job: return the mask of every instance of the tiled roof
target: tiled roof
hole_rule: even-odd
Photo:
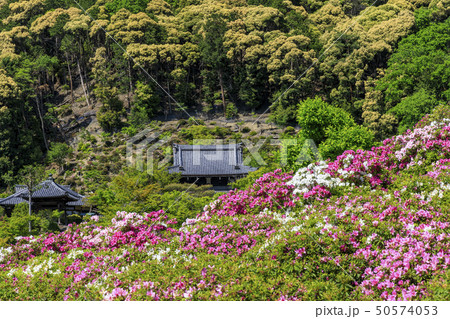
[[[11,205],[16,205],[23,202],[25,202],[27,201],[23,199],[23,195],[28,192],[26,192],[26,187],[25,189],[22,185],[18,185],[15,187],[16,193],[0,200],[0,205],[6,205],[4,206]]]
[[[78,198],[81,197],[83,198],[85,196],[83,196],[72,190],[71,190],[70,186],[66,185],[59,185],[63,188],[71,195]]]
[[[11,205],[15,205],[19,204],[23,202],[28,202],[21,197],[14,194],[2,199],[0,199],[0,205],[4,205],[7,206]]]
[[[26,190],[26,186],[24,185],[15,185],[15,192],[17,193],[23,190]]]
[[[87,202],[85,197],[83,197],[81,198],[76,201],[67,202],[66,205],[67,206],[89,206],[89,204]]]
[[[170,173],[181,173],[182,176],[223,176],[248,174],[248,173],[257,169],[242,164],[242,146],[239,144],[213,145],[182,145],[174,144],[174,165],[168,169]]]
[[[32,200],[41,199],[46,199],[55,198],[60,199],[64,201],[69,201],[74,203],[84,198],[85,197],[70,189],[70,187],[66,185],[60,185],[55,182],[51,175],[48,179],[38,184],[32,193]],[[0,205],[4,206],[11,205],[15,205],[22,202],[26,202],[28,197],[28,191],[25,185],[18,185],[15,187],[16,193],[4,199],[0,199]],[[71,206],[77,206],[79,205],[71,204]]]

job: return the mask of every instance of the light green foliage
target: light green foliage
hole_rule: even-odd
[[[42,210],[38,212],[33,212],[31,216],[28,213],[28,203],[20,203],[14,207],[10,217],[2,216],[0,218],[0,247],[9,243],[13,243],[15,237],[24,236],[37,235],[48,232],[58,232],[60,231],[57,224],[59,218],[63,212]],[[29,224],[31,221],[31,233],[29,230]]]
[[[158,196],[153,196],[148,206],[146,206],[146,210],[149,211],[164,210],[169,218],[176,218],[178,222],[178,226],[181,226],[183,222],[185,222],[187,218],[194,218],[203,211],[204,206],[211,202],[214,192],[206,186],[201,187],[193,186],[187,191],[188,187],[192,185],[187,184],[183,185],[180,184],[176,185],[167,185],[162,194]]]
[[[47,231],[50,229],[51,221],[47,217],[44,212],[40,212],[40,214],[33,213],[30,217],[28,214],[28,203],[22,203],[17,205],[16,205],[12,212],[11,217],[7,219],[8,227],[9,231],[14,237],[19,236],[23,236],[36,235]],[[29,230],[29,224],[31,221],[31,232],[30,234]]]
[[[320,144],[319,149],[320,153],[324,159],[330,158],[333,159],[344,152],[345,150],[370,149],[373,145],[374,141],[374,137],[373,133],[366,128],[362,126],[355,125],[350,127],[346,128],[340,130],[328,129],[327,134],[327,138],[324,142]]]
[[[7,217],[3,216],[0,216],[0,248],[9,246],[9,244],[13,242],[13,235],[10,230],[9,225],[7,221]]]
[[[313,99],[308,99],[299,104],[298,109],[298,123],[301,129],[297,136],[284,136],[289,139],[283,142],[282,148],[278,155],[282,163],[286,165],[285,170],[295,170],[312,162],[315,162],[321,159],[334,158],[347,149],[368,149],[373,146],[374,138],[374,134],[368,129],[356,124],[349,113],[340,108],[332,106],[318,98]]]
[[[24,185],[30,189],[34,189],[45,177],[45,168],[41,165],[26,165],[19,171],[18,176],[18,181],[19,183]]]
[[[111,182],[97,190],[93,196],[91,196],[90,201],[97,206],[100,212],[107,217],[113,216],[116,212],[125,210],[130,211],[140,211],[142,208],[142,204],[149,195],[160,191],[159,185],[151,183],[151,177],[145,174],[132,170],[128,170],[123,173],[113,178]]]
[[[181,137],[185,140],[190,142],[192,144],[193,139],[194,140],[199,140],[214,139],[214,137],[211,132],[206,126],[202,125],[194,125],[187,128],[183,128],[180,132],[180,137]]]
[[[261,177],[266,173],[271,172],[278,168],[278,165],[274,163],[270,163],[269,165],[263,166],[257,170],[253,172],[250,172],[246,177],[239,179],[235,182],[231,184],[232,189],[238,189],[242,190],[247,189],[255,183],[255,180]]]
[[[314,99],[308,99],[302,102],[298,107],[298,116],[297,114],[298,123],[301,128],[301,134],[304,138],[313,140],[317,144],[319,144],[327,138],[327,132],[343,130],[341,129],[355,125],[354,121],[348,113],[339,108],[333,107],[319,98],[317,97]]]
[[[450,270],[447,270],[443,273],[438,275],[426,285],[426,290],[431,292],[424,300],[431,301],[446,301],[450,300]]]
[[[144,173],[129,169],[112,179],[112,181],[105,186],[97,190],[90,200],[93,204],[96,204],[100,212],[105,217],[101,219],[105,222],[110,222],[111,218],[115,215],[117,211],[127,211],[140,213],[156,211],[163,209],[172,218],[177,218],[179,227],[188,218],[193,218],[202,211],[204,206],[210,202],[214,193],[209,187],[186,184],[178,184],[178,175],[171,175],[162,170],[156,172],[155,176],[151,176]]]

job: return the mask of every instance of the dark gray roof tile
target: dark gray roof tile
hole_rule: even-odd
[[[32,199],[34,200],[39,199],[58,198],[64,201],[72,201],[76,202],[85,197],[70,189],[70,187],[66,185],[60,185],[56,183],[51,176],[46,180],[37,185],[32,193]],[[14,188],[16,189],[16,193],[4,199],[0,199],[0,205],[15,205],[21,202],[25,202],[28,197],[28,191],[25,185],[18,185]]]
[[[181,145],[175,144],[173,153],[174,161],[174,165],[168,169],[170,173],[181,173],[182,176],[216,176],[239,175],[245,175],[257,169],[252,167],[243,165],[242,148],[241,144],[211,145]]]
[[[81,198],[75,201],[68,202],[67,201],[66,206],[89,206],[88,202],[87,204],[87,199],[84,197]]]
[[[0,204],[1,206],[5,206],[16,205],[27,201],[23,199],[23,198],[19,196],[15,196],[15,195],[15,194],[2,199],[0,199]]]

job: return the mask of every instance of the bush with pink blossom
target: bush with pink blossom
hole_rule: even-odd
[[[145,214],[118,212],[110,226],[99,226],[96,219],[70,227],[65,232],[18,239],[15,245],[0,249],[0,300],[401,300],[448,299],[450,255],[450,157],[449,122],[441,120],[384,141],[383,145],[367,151],[346,151],[334,161],[317,163],[301,169],[293,176],[278,170],[264,175],[246,190],[229,192],[208,205],[193,219],[187,219],[180,228],[176,228],[177,220],[167,218],[162,210]]]

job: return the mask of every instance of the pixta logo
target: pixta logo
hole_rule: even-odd
[[[150,129],[145,129],[126,141],[126,156],[127,166],[133,167],[142,172],[145,170],[149,175],[153,175],[155,170],[163,167],[170,162],[171,156],[170,154],[164,151],[165,146],[169,146],[168,144],[169,138],[158,132],[154,132]],[[164,155],[163,159],[158,161],[156,159],[157,155]]]

